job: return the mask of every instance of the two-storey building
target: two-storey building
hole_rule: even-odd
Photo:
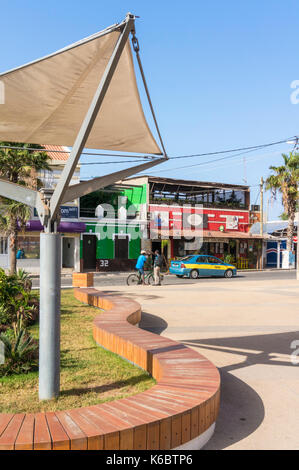
[[[252,214],[250,210],[250,190],[248,186],[174,179],[151,176],[137,176],[120,182],[97,195],[98,199],[92,196],[80,202],[80,215],[87,228],[87,232],[81,235],[81,269],[96,269],[102,271],[132,269],[141,249],[153,251],[157,249],[164,253],[168,260],[194,253],[209,253],[223,259],[229,255],[239,268],[261,267],[262,251],[262,237],[250,233],[249,228],[252,223]],[[101,204],[104,200],[113,206],[107,213]]]

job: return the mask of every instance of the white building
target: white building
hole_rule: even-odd
[[[61,220],[59,230],[62,234],[62,268],[68,268],[80,271],[80,233],[85,231],[85,225],[79,222],[79,200],[77,199],[68,203],[61,207]],[[18,236],[18,248],[22,247],[26,258],[17,260],[17,268],[22,268],[30,272],[39,272],[40,252],[40,245],[39,236],[42,229],[39,219],[35,210],[32,210],[32,216],[27,223],[25,232],[20,232]],[[52,171],[42,171],[38,174],[38,178],[42,180],[44,187],[54,189],[60,176],[69,155],[69,150],[65,147],[50,145],[43,145],[47,151],[50,159],[50,166]],[[5,236],[0,236],[0,267],[5,269],[9,268],[10,260],[9,240]],[[77,166],[70,184],[77,184],[80,180],[80,165]]]

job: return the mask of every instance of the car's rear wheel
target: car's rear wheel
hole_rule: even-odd
[[[227,278],[232,278],[233,276],[233,271],[231,269],[227,269],[229,270],[226,270],[224,276]]]
[[[197,279],[199,276],[199,274],[197,270],[195,269],[193,269],[190,273],[190,278],[193,279]]]

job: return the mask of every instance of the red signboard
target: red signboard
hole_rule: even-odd
[[[249,220],[249,212],[245,210],[235,210],[208,208],[182,206],[150,204],[149,208],[151,215],[150,229],[154,231],[158,229],[162,230],[170,230],[172,235],[182,235],[183,228],[188,228],[192,230],[200,229],[206,230],[219,231],[221,227],[225,227],[225,232],[248,232]],[[202,219],[202,223],[198,228],[196,223],[200,215]]]

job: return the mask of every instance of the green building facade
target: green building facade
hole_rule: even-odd
[[[100,191],[93,194],[92,198],[86,199],[81,198],[80,204],[81,208],[80,212],[81,218],[86,223],[86,231],[81,235],[80,246],[80,267],[81,271],[107,271],[130,270],[134,268],[141,249],[141,239],[146,236],[147,225],[146,222],[146,196],[147,184],[135,186],[111,188],[108,193]],[[95,207],[97,203],[104,216],[99,216]],[[84,217],[87,213],[89,216],[93,210],[94,217]]]

